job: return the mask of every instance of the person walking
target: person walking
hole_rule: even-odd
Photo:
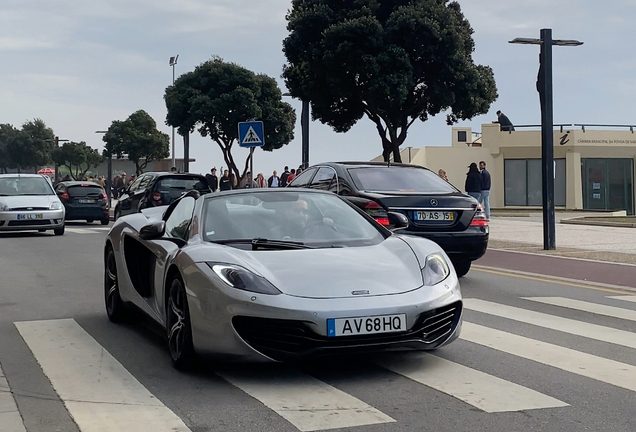
[[[474,162],[469,165],[469,169],[465,183],[465,190],[467,194],[475,198],[479,203],[481,194],[481,174],[475,162]]]
[[[513,131],[515,130],[513,125],[509,118],[499,110],[497,112],[498,119],[497,121],[493,121],[494,124],[500,124],[500,130],[503,131]]]
[[[280,179],[277,174],[277,171],[273,171],[273,175],[269,177],[268,182],[268,187],[273,188],[281,187],[280,186],[281,184]]]
[[[267,186],[267,182],[264,178],[264,177],[263,173],[258,173],[257,177],[255,181],[256,183],[256,187],[261,188],[266,188]]]
[[[218,178],[216,174],[216,168],[212,168],[210,173],[205,176],[210,188],[212,192],[216,192],[218,188],[219,182]]]
[[[486,217],[489,222],[490,219],[490,207],[489,198],[491,186],[491,177],[490,173],[486,169],[486,165],[485,161],[479,161],[479,168],[481,172],[481,184],[480,203],[485,211]]]
[[[291,171],[287,179],[287,184],[291,183],[296,176],[296,171],[295,169],[291,169]]]
[[[223,176],[220,178],[219,183],[219,187],[220,191],[230,190],[233,189],[231,180],[229,176],[229,170],[224,170]]]
[[[438,171],[438,176],[448,182],[448,178],[445,170],[444,170],[440,168]]]
[[[284,167],[284,172],[281,174],[280,179],[280,187],[286,187],[288,183],[288,178],[290,174],[289,167],[287,166]]]

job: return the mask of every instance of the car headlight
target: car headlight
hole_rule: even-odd
[[[224,283],[231,287],[242,290],[252,292],[263,294],[274,295],[281,294],[281,291],[264,278],[238,265],[211,263],[207,263],[208,265]]]
[[[8,211],[9,209],[8,205],[2,202],[0,202],[0,211]]]
[[[52,210],[59,210],[63,208],[62,203],[58,201],[53,201],[52,203],[51,201],[50,208]]]
[[[450,272],[449,266],[444,257],[441,254],[435,253],[426,257],[425,265],[422,271],[424,285],[431,286],[440,283],[449,276]]]

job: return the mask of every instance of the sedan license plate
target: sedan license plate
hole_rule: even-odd
[[[420,221],[454,221],[454,212],[430,211],[415,211],[415,220]]]
[[[30,220],[43,219],[43,214],[18,214],[17,216],[18,220]]]
[[[91,204],[96,202],[96,200],[92,199],[77,199],[78,203],[84,204],[88,204],[91,203]]]
[[[363,335],[406,331],[406,314],[397,314],[393,315],[388,315],[361,317],[330,319],[327,320],[327,332],[329,337]]]

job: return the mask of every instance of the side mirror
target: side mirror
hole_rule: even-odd
[[[396,232],[404,229],[409,226],[409,221],[406,215],[402,213],[396,212],[388,212],[388,219],[391,226],[392,226],[391,231]]]
[[[140,229],[139,234],[140,238],[147,240],[154,240],[163,237],[165,230],[165,221],[156,221],[144,226]]]

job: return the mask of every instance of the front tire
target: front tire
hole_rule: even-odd
[[[466,275],[469,271],[471,266],[471,261],[459,261],[461,262],[453,263],[453,264],[458,277],[462,277]]]
[[[101,221],[101,225],[105,225],[104,226],[109,224],[109,219],[102,219]]]
[[[114,214],[114,218],[115,222],[117,220],[121,217],[121,213],[119,209],[116,208]]]
[[[125,321],[128,315],[120,295],[118,280],[117,268],[115,254],[112,247],[108,247],[105,261],[104,284],[105,304],[108,317],[111,322],[116,323],[120,323]]]
[[[176,277],[171,281],[167,305],[167,311],[166,328],[168,341],[168,345],[173,365],[176,369],[183,370],[191,369],[194,365],[196,357],[192,340],[192,332],[189,311],[185,289],[181,278]]]
[[[87,224],[92,224],[94,220],[92,219],[87,219]]]
[[[54,229],[54,233],[56,236],[60,236],[64,234],[65,230],[65,226],[63,225],[62,227]]]

